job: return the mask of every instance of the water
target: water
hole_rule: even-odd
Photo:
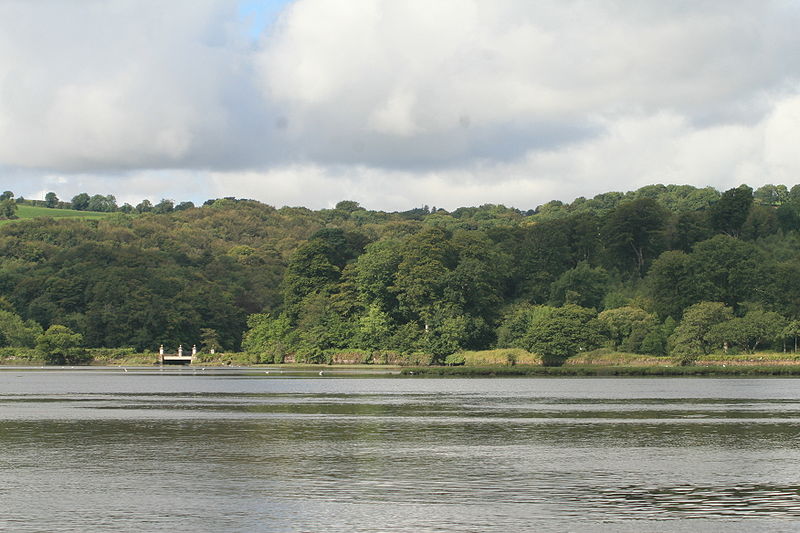
[[[28,371],[0,370],[0,531],[390,531],[394,532],[457,531],[787,531],[800,519],[800,379],[464,379],[288,377],[256,372],[78,370]]]

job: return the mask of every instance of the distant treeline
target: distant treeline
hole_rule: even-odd
[[[81,193],[72,197],[71,201],[61,201],[54,192],[48,192],[43,200],[33,200],[22,197],[17,197],[13,200],[18,204],[58,209],[67,209],[79,211],[110,212],[120,212],[128,214],[153,212],[159,214],[164,214],[196,207],[192,201],[186,201],[178,203],[170,199],[163,199],[155,205],[147,198],[135,206],[127,203],[118,206],[115,195],[108,195]],[[5,191],[2,196],[14,198],[13,191]]]
[[[748,352],[764,348],[795,350],[800,324],[800,186],[767,185],[754,191],[745,185],[721,193],[711,188],[655,184],[627,193],[612,192],[568,203],[550,202],[528,212],[495,204],[447,210],[424,207],[393,213],[367,210],[354,201],[341,201],[334,209],[275,208],[256,201],[227,198],[208,200],[201,206],[169,200],[118,208],[113,196],[80,194],[66,204],[49,192],[42,206],[121,212],[101,220],[23,219],[0,228],[0,345],[31,345],[42,331],[55,324],[79,335],[87,347],[133,347],[140,350],[181,344],[226,350],[247,349],[263,361],[299,360],[324,361],[334,350],[353,349],[367,353],[426,354],[438,362],[463,349],[523,348],[556,363],[571,354],[603,346],[638,353],[679,356],[685,363],[708,351]]]

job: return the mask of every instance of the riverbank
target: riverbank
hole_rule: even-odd
[[[242,352],[229,352],[213,354],[199,354],[196,363],[188,368],[239,368],[287,374],[327,374],[357,373],[394,374],[410,376],[691,376],[800,376],[800,354],[767,352],[739,355],[713,354],[699,357],[693,366],[678,366],[671,358],[618,352],[605,349],[579,354],[566,360],[562,366],[543,367],[540,356],[518,349],[496,349],[491,350],[462,352],[448,356],[442,366],[421,365],[419,354],[415,354],[399,364],[361,363],[339,363],[329,364],[307,363],[261,363],[256,355]],[[158,354],[150,352],[136,352],[131,349],[88,349],[89,360],[81,366],[108,367],[157,367]],[[0,352],[0,366],[33,367],[45,366],[45,361],[35,350],[2,348]]]
[[[800,376],[800,364],[796,365],[739,365],[713,366],[709,365],[677,366],[614,366],[592,365],[567,365],[555,367],[535,366],[485,366],[479,367],[457,366],[437,366],[404,368],[400,370],[401,375],[425,377],[442,377],[446,376],[459,377],[590,377],[704,377],[733,377]]]

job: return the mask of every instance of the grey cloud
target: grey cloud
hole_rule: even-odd
[[[699,127],[728,122],[758,122],[769,109],[771,99],[793,90],[798,81],[800,45],[795,29],[800,19],[796,8],[785,2],[712,2],[690,3],[636,2],[477,2],[439,3],[431,10],[429,2],[350,2],[345,9],[338,3],[311,0],[298,2],[285,15],[280,28],[267,43],[259,60],[270,100],[284,103],[295,118],[295,134],[305,156],[320,162],[390,164],[399,159],[415,163],[438,160],[447,164],[479,155],[501,159],[518,156],[521,150],[506,150],[508,144],[535,151],[582,140],[596,117],[644,116],[662,111],[680,114]],[[468,130],[461,127],[464,115],[470,117]],[[325,20],[325,35],[319,36],[320,20]],[[451,16],[440,16],[443,4]]]

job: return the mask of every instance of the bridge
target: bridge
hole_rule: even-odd
[[[168,364],[175,365],[188,365],[193,364],[196,360],[196,355],[197,353],[196,346],[193,345],[191,355],[184,355],[182,345],[179,345],[177,353],[173,353],[171,354],[165,353],[163,345],[161,345],[159,351],[159,364],[162,365]]]

